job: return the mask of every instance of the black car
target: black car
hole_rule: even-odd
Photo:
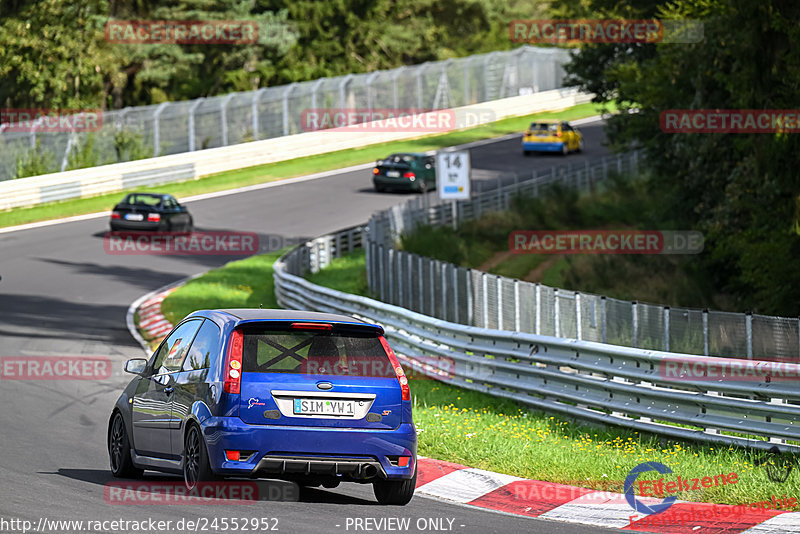
[[[435,157],[420,153],[402,153],[400,154],[393,154],[382,160],[378,160],[373,170],[373,182],[376,192],[393,190],[425,192],[436,188]]]
[[[124,199],[113,208],[110,220],[110,227],[112,231],[154,231],[177,232],[191,232],[193,228],[193,219],[186,207],[181,205],[174,197],[170,195],[137,192],[128,194]]]

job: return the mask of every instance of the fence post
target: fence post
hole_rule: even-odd
[[[669,333],[670,327],[670,306],[663,307],[664,319],[664,350],[668,353],[670,350],[670,337]]]
[[[482,305],[483,327],[488,328],[488,289],[487,274],[482,272],[481,274],[482,286]]]
[[[752,320],[752,313],[748,311],[745,315],[746,340],[747,348],[747,359],[752,361],[753,357],[753,343]]]
[[[632,347],[638,348],[638,310],[637,301],[633,301],[632,303]]]
[[[708,320],[708,309],[704,309],[702,313],[703,337],[703,345],[704,355],[707,356],[709,355],[709,343]]]
[[[435,301],[435,268],[438,261],[434,260],[429,262],[430,288],[430,314],[433,318],[436,316]]]
[[[408,277],[407,284],[407,288],[406,292],[408,296],[407,299],[407,308],[413,310],[414,310],[413,287],[413,255],[409,253],[406,254],[407,260],[406,272]]]
[[[205,100],[201,97],[196,100],[190,107],[188,111],[189,115],[188,118],[188,133],[189,137],[188,142],[189,151],[191,152],[195,151],[195,112],[198,106]]]
[[[535,326],[534,333],[540,336],[541,330],[541,284],[536,282],[535,289]]]
[[[554,328],[555,332],[554,333],[555,337],[560,337],[561,333],[560,330],[560,301],[558,293],[558,288],[554,288]]]
[[[228,135],[227,112],[227,106],[229,102],[235,95],[235,93],[231,93],[223,97],[220,106],[220,117],[222,141],[222,146],[228,146]]]
[[[384,297],[384,281],[385,277],[384,260],[384,247],[381,243],[378,247],[378,257],[379,261],[378,268],[379,292],[379,299],[383,302],[385,302]]]
[[[418,312],[424,314],[425,301],[424,296],[424,284],[423,261],[423,256],[418,256],[418,269],[419,291],[419,305]]]
[[[466,286],[467,308],[467,326],[474,326],[474,319],[473,300],[474,298],[472,288],[472,269],[467,269],[466,274]]]
[[[446,321],[448,320],[447,313],[448,306],[447,277],[447,269],[448,263],[442,262],[440,265],[440,271],[442,287],[442,314],[441,318]]]
[[[519,296],[519,280],[515,279],[513,282],[514,286],[514,314],[515,320],[514,329],[517,333],[521,331],[521,320]]]
[[[502,277],[498,276],[496,278],[497,304],[497,328],[502,331],[503,328],[503,307],[502,284]]]
[[[452,286],[453,297],[454,319],[454,323],[459,323],[459,303],[458,299],[459,295],[458,288],[458,265],[452,264]]]
[[[169,102],[162,102],[157,108],[154,113],[153,120],[154,157],[159,156],[160,152],[160,131],[159,118],[164,109],[169,105]]]
[[[283,136],[289,135],[289,107],[288,102],[289,96],[296,86],[297,84],[296,82],[288,85],[282,95],[282,110],[283,132]]]
[[[402,307],[404,304],[403,278],[404,280],[403,271],[403,255],[406,254],[402,251],[397,251],[396,256],[396,261],[397,265],[396,274],[398,289],[397,301],[396,304]]]
[[[576,335],[578,340],[582,340],[582,321],[581,298],[581,294],[576,291],[575,294],[575,304],[576,326]]]
[[[601,304],[601,340],[603,343],[607,343],[607,301],[605,296],[600,296]]]

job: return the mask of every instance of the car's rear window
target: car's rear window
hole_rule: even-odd
[[[533,122],[535,123],[531,123],[529,130],[532,131],[542,131],[557,132],[558,128],[558,124],[552,123],[537,123]]]
[[[333,375],[379,377],[396,377],[395,372],[376,333],[355,334],[349,333],[343,334],[307,331],[283,331],[244,332],[243,372],[304,374],[308,375]]]
[[[157,196],[140,194],[138,195],[128,195],[123,203],[133,205],[156,206],[160,206],[162,200],[160,196]]]
[[[393,164],[402,163],[409,163],[413,162],[416,158],[414,155],[404,154],[394,154],[384,159],[384,163],[395,163]]]

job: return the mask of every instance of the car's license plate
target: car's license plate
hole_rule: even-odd
[[[345,416],[351,416],[355,414],[355,401],[318,399],[306,399],[294,398],[294,414],[299,415],[322,415]]]
[[[396,178],[400,176],[400,172],[398,171],[387,171],[386,174],[386,176],[392,178]]]
[[[141,221],[143,220],[143,216],[142,214],[134,213],[130,213],[132,214],[127,214],[125,215],[125,219],[131,221]]]

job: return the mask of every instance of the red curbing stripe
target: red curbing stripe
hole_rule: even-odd
[[[525,480],[510,483],[472,501],[468,504],[484,508],[520,515],[536,517],[582,496],[588,494],[596,493],[596,490],[576,487],[534,480]]]
[[[784,512],[771,510],[751,509],[745,506],[736,506],[707,503],[677,502],[664,512],[648,516],[640,517],[624,530],[651,532],[655,531],[666,534],[691,532],[702,534],[708,533],[729,534],[738,534]]]
[[[468,468],[465,466],[453,463],[426,458],[418,458],[416,489],[424,485],[456,471]]]

